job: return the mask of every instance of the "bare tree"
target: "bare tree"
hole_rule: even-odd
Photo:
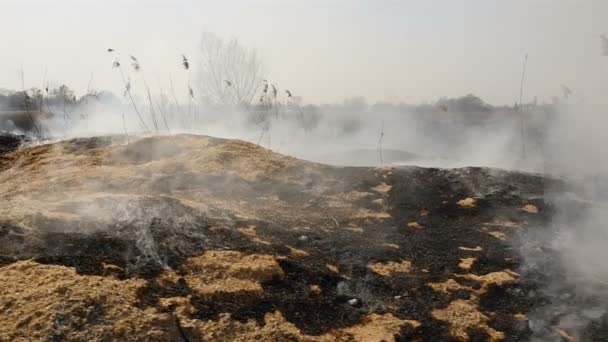
[[[226,40],[212,33],[203,32],[200,42],[199,68],[197,78],[198,86],[202,99],[217,105],[250,105],[264,77],[264,69],[262,61],[255,51],[242,46],[236,38]]]

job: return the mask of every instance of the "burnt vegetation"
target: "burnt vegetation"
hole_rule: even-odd
[[[552,161],[545,147],[548,128],[573,92],[562,85],[563,99],[555,98],[551,104],[517,103],[512,106],[492,106],[473,94],[422,104],[368,103],[360,96],[332,105],[304,104],[298,93],[265,78],[259,57],[236,41],[205,34],[201,43],[203,67],[195,72],[186,53],[175,59],[188,80],[176,90],[170,77],[170,96],[155,95],[145,78],[145,61],[112,49],[106,49],[122,84],[123,96],[91,90],[79,98],[67,85],[0,92],[0,177],[4,177],[1,199],[12,206],[0,218],[0,271],[14,267],[67,266],[81,276],[126,283],[137,281],[132,309],[172,317],[159,339],[202,340],[208,324],[225,324],[259,330],[292,327],[298,333],[281,331],[274,339],[357,339],[357,331],[378,317],[398,320],[398,328],[372,327],[398,341],[518,341],[534,339],[568,339],[575,333],[584,341],[602,340],[608,330],[608,315],[594,306],[608,290],[601,283],[589,295],[578,292],[560,260],[559,246],[546,244],[547,237],[558,237],[558,228],[552,224],[560,205],[572,211],[565,223],[575,226],[595,205],[583,200],[591,191],[545,175],[478,167],[446,169],[390,165],[422,157],[417,154],[385,147],[388,126],[415,122],[429,141],[441,140],[447,154],[470,142],[463,132],[521,123],[522,159],[536,148],[543,157],[543,168]],[[329,166],[286,157],[260,146],[271,146],[274,125],[283,125],[312,140],[318,130],[337,140],[357,137],[377,126],[369,145],[377,150],[355,149],[349,159],[363,159],[372,151],[374,161],[361,164],[381,167]],[[70,330],[87,333],[91,327],[112,326],[106,294],[82,299],[82,307],[72,311],[55,309],[48,340],[70,340]],[[252,143],[168,132],[194,131],[233,110],[249,132],[255,132]],[[113,112],[120,108],[120,134],[97,137],[81,137],[50,143],[50,139],[78,135],[74,128],[99,112]],[[23,337],[41,327],[18,322],[12,336]],[[278,312],[285,321],[273,326],[269,317]],[[0,315],[11,313],[13,302],[0,306]],[[562,321],[577,321],[569,331],[559,328]],[[570,316],[573,312],[586,319],[579,322]],[[137,87],[146,96],[138,102]],[[180,105],[178,97],[187,98],[187,105]],[[539,256],[536,264],[524,259]]]
[[[192,309],[189,319],[205,321],[219,320],[221,314],[229,313],[231,318],[240,322],[255,321],[263,327],[265,315],[276,311],[305,334],[315,336],[360,324],[368,314],[391,314],[400,319],[420,321],[420,328],[404,326],[394,339],[452,340],[456,338],[449,322],[439,320],[436,312],[459,300],[479,303],[479,310],[489,317],[487,328],[470,326],[466,332],[471,340],[490,340],[489,329],[503,332],[507,341],[526,340],[533,335],[527,321],[516,318],[554,299],[540,292],[539,288],[557,275],[558,265],[553,264],[510,282],[485,285],[473,277],[511,270],[519,273],[524,263],[515,247],[517,239],[529,237],[526,232],[548,226],[553,208],[543,198],[547,191],[565,191],[564,183],[536,175],[479,168],[447,170],[411,167],[383,169],[321,166],[317,173],[309,174],[303,169],[291,173],[289,182],[272,176],[250,181],[228,175],[159,178],[152,189],[165,194],[180,190],[182,184],[205,186],[209,196],[218,199],[237,198],[260,210],[258,218],[246,219],[220,207],[203,215],[176,200],[163,196],[144,199],[137,204],[144,216],[111,224],[88,218],[71,221],[41,217],[35,219],[35,231],[7,222],[0,224],[0,260],[4,266],[27,258],[43,264],[70,266],[83,275],[113,276],[120,279],[143,278],[147,284],[138,291],[138,306],[166,312],[172,309],[160,304],[162,298],[189,297]],[[282,274],[261,281],[262,292],[236,291],[200,293],[189,286],[183,266],[187,258],[218,250],[238,251],[247,255],[276,255]],[[387,216],[360,218],[328,206],[328,196],[348,191],[371,194],[353,202],[357,207],[374,212],[386,210]],[[117,138],[73,139],[63,144],[65,153],[94,157],[96,150],[111,147]],[[149,138],[146,143],[129,145],[121,158],[99,164],[146,163],[171,156],[146,156],[145,148],[161,143]],[[377,273],[369,265],[399,263],[411,260],[412,266],[408,272]],[[258,199],[275,197],[282,201],[282,208],[268,214]],[[443,292],[435,290],[431,285],[450,281],[456,281],[462,288]],[[176,271],[178,278],[171,281],[160,276],[168,269]],[[601,321],[596,321],[586,330],[591,334],[602,329]],[[118,205],[102,199],[96,206],[102,210]],[[320,214],[303,217],[298,211],[299,206]],[[255,226],[256,236],[244,233],[238,227]],[[476,258],[468,270],[461,265],[462,258]],[[19,138],[8,142],[9,157]],[[535,206],[537,213],[522,211],[525,205]],[[142,245],[142,231],[153,245]],[[214,138],[210,146],[222,146],[223,141]],[[317,286],[318,292],[311,292],[310,285]],[[507,228],[512,222],[519,228]]]

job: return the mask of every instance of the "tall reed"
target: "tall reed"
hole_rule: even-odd
[[[384,129],[384,121],[382,121],[381,126],[380,136],[378,141],[378,145],[377,147],[379,155],[380,162],[380,166],[383,166],[383,147]]]
[[[191,109],[192,105],[192,101],[194,98],[194,92],[191,86],[190,71],[190,64],[188,59],[185,54],[182,54],[182,65],[187,74],[187,81],[188,95],[187,93],[188,101],[188,118],[192,120],[194,123],[194,116]]]
[[[114,69],[115,68],[119,70],[125,89],[125,93],[127,94],[136,113],[139,119],[141,124],[146,131],[150,131],[147,125],[143,119],[139,111],[131,93],[130,89],[131,87],[130,82],[128,82],[126,78],[119,59],[114,50],[110,48],[106,51],[113,54],[115,59],[112,65]]]
[[[159,132],[159,126],[155,111],[153,102],[149,87],[146,81],[145,76],[142,69],[140,64],[137,58],[132,55],[130,55],[132,62],[132,66],[135,72],[140,74],[145,88],[149,104],[149,109],[153,124],[155,128],[156,132]]]
[[[526,160],[526,152],[525,129],[525,121],[522,101],[525,77],[528,58],[528,54],[526,53],[524,58],[522,74],[520,85],[519,104],[521,131],[521,133],[522,158]]]

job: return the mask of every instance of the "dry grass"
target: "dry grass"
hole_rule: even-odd
[[[477,206],[477,200],[473,198],[466,198],[457,202],[458,205],[463,208],[473,208]]]
[[[457,282],[453,279],[448,279],[447,281],[440,283],[432,283],[426,284],[436,292],[448,293],[453,291],[466,290],[471,290],[471,288],[462,285]]]
[[[380,184],[376,186],[371,188],[371,190],[381,193],[385,194],[389,192],[390,191],[392,187],[391,185],[387,185],[385,182],[381,182]]]
[[[500,341],[504,339],[504,333],[497,331],[489,326],[490,318],[484,314],[478,311],[477,307],[468,301],[462,300],[457,300],[450,303],[448,307],[444,309],[437,309],[433,310],[432,315],[434,318],[439,320],[449,322],[450,326],[450,333],[460,341],[468,341],[469,337],[467,331],[470,329],[475,328],[485,331],[490,337],[490,341]]]
[[[391,261],[387,262],[379,262],[370,264],[366,267],[373,272],[386,277],[390,277],[395,275],[399,273],[409,273],[412,268],[412,262],[405,260],[398,262]]]
[[[529,204],[527,204],[521,208],[521,210],[530,214],[537,214],[539,211],[537,207],[533,205]]]
[[[136,279],[122,281],[107,277],[78,275],[73,269],[61,266],[41,265],[28,260],[0,268],[3,285],[0,289],[0,340],[13,341],[47,340],[51,339],[78,340],[179,341],[185,335],[189,340],[272,341],[390,341],[406,324],[415,329],[420,326],[420,322],[400,319],[390,314],[370,314],[360,323],[346,328],[336,329],[319,336],[312,336],[304,334],[277,311],[267,313],[262,324],[250,320],[243,322],[232,319],[230,314],[220,314],[218,318],[210,320],[198,320],[191,317],[195,310],[191,305],[189,297],[175,297],[161,298],[159,305],[168,309],[162,312],[155,308],[142,309],[137,304],[137,292],[145,285],[145,281]],[[257,291],[257,286],[250,286],[273,276],[280,276],[280,269],[272,257],[264,255],[246,255],[236,252],[212,251],[188,260],[183,270],[187,284],[197,292],[205,294],[217,291]],[[173,272],[162,276],[159,281],[174,281],[177,277]],[[310,291],[319,293],[320,289],[313,284]]]
[[[379,207],[371,202],[378,197],[378,192],[360,192],[347,189],[340,191],[333,190],[343,180],[325,176],[330,168],[319,164],[304,161],[274,153],[253,144],[236,140],[224,140],[192,135],[176,135],[142,138],[131,136],[130,144],[124,145],[124,137],[107,138],[107,142],[69,141],[20,149],[6,157],[10,167],[0,174],[0,198],[4,204],[0,209],[0,215],[9,222],[34,227],[34,218],[76,222],[89,216],[102,223],[114,216],[111,207],[119,205],[130,207],[151,198],[176,200],[181,206],[200,212],[208,212],[220,208],[240,217],[274,219],[279,215],[293,221],[302,220],[340,228],[344,218],[358,218],[372,220],[383,220],[391,217],[384,203]],[[309,179],[323,177],[314,190],[314,195],[323,200],[323,207],[305,206],[282,200],[282,183],[291,187],[305,187]],[[263,191],[255,193],[234,184],[250,184],[254,182],[270,182],[277,185],[265,187]],[[17,176],[29,182],[12,182]],[[379,190],[386,190],[391,186],[384,184]],[[235,191],[242,191],[243,195],[235,196]],[[267,243],[268,238],[263,238],[259,243]],[[213,185],[207,180],[216,177]],[[210,190],[210,185],[221,190]]]
[[[140,341],[149,340],[157,341],[177,338],[177,331],[170,315],[157,312],[152,309],[139,309],[136,304],[136,291],[146,283],[142,280],[133,280],[121,281],[106,277],[77,275],[73,269],[65,267],[41,265],[28,261],[24,261],[0,268],[0,277],[3,282],[0,293],[0,340],[6,341],[27,340],[47,340],[52,336],[62,337],[67,340],[114,339],[125,339],[136,335]],[[75,325],[87,326],[84,330]]]
[[[459,262],[459,267],[464,270],[470,270],[472,266],[477,259],[478,258],[471,257],[469,258],[462,258],[460,264]]]
[[[282,276],[283,272],[274,256],[257,254],[249,255],[233,251],[208,251],[202,255],[191,258],[179,269],[189,287],[200,294],[205,294],[217,292],[232,292],[245,291],[262,292],[261,282]],[[174,272],[164,273],[163,278],[175,280],[179,278]]]
[[[467,300],[459,299],[451,302],[446,308],[432,310],[433,318],[444,321],[450,325],[450,333],[460,341],[468,341],[469,337],[467,331],[471,329],[479,329],[486,332],[490,337],[490,341],[500,341],[505,338],[504,333],[495,330],[489,326],[490,318],[479,310],[479,298],[492,286],[499,286],[516,280],[517,274],[509,270],[498,272],[493,272],[485,275],[465,274],[463,275],[455,274],[455,277],[475,281],[480,285],[478,289],[474,289],[470,287],[461,285],[453,278],[441,283],[432,283],[426,284],[435,291],[443,293],[448,293],[456,291],[466,291],[470,292],[470,298]]]
[[[473,248],[467,247],[459,247],[460,250],[467,251],[472,251],[476,252],[483,251],[483,248],[481,246],[477,246]]]
[[[424,227],[423,226],[417,222],[409,222],[408,224],[407,222],[407,227],[410,228],[420,229]]]

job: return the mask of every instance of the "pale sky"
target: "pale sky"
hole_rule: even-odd
[[[122,86],[119,74],[111,68],[112,58],[104,51],[109,47],[139,58],[153,87],[168,87],[169,74],[177,84],[186,78],[179,64],[182,52],[194,57],[201,32],[207,30],[225,37],[237,37],[243,44],[255,48],[264,59],[271,80],[301,96],[307,103],[340,102],[346,97],[361,95],[371,101],[432,101],[443,96],[457,96],[473,93],[494,104],[513,104],[518,98],[523,56],[530,54],[523,100],[538,96],[539,100],[550,100],[551,95],[561,95],[560,85],[565,84],[573,90],[575,98],[601,101],[608,97],[608,58],[600,55],[600,34],[608,34],[608,0],[427,0],[423,1],[359,0],[236,0],[212,1],[166,0],[0,0],[0,29],[2,36],[0,59],[0,88],[21,88],[20,68],[24,68],[26,87],[41,86],[45,68],[52,83],[68,83],[81,96],[93,74],[92,87],[99,90],[108,89],[120,94]]]

